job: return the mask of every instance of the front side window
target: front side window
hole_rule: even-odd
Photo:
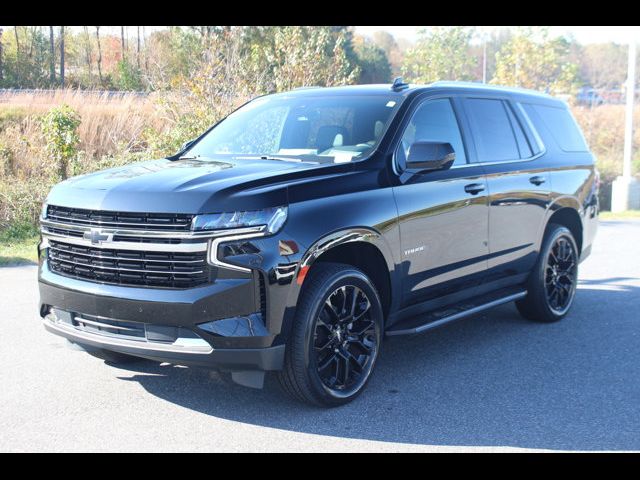
[[[427,100],[417,108],[403,134],[397,153],[398,165],[403,169],[411,145],[416,142],[431,142],[450,143],[455,151],[455,158],[454,165],[466,164],[466,155],[458,123],[450,99],[446,98]]]
[[[319,162],[347,162],[364,158],[375,149],[400,103],[401,97],[388,95],[336,95],[314,96],[276,95],[255,99],[229,116],[186,152],[182,157],[193,157],[205,159],[215,156],[226,155],[240,158],[244,156],[273,156]]]

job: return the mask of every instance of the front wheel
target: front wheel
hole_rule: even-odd
[[[299,400],[319,406],[332,407],[350,402],[363,390],[370,377],[380,350],[383,324],[383,311],[378,293],[369,278],[361,270],[348,265],[333,263],[318,263],[312,270],[306,280],[298,303],[294,326],[287,348],[284,370],[279,373],[280,382],[286,392]]]
[[[579,257],[577,245],[571,231],[561,225],[550,224],[545,236],[539,257],[528,281],[526,297],[516,302],[519,312],[527,319],[540,322],[554,322],[563,318],[568,312],[574,300],[578,277],[578,265]]]

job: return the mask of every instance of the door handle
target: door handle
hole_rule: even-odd
[[[475,195],[479,193],[480,192],[484,191],[485,188],[483,184],[477,183],[471,183],[473,184],[469,184],[464,187],[465,192]]]
[[[534,176],[529,179],[530,183],[531,183],[537,186],[542,184],[545,183],[546,179],[544,177],[540,176]]]

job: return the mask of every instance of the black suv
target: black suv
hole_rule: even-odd
[[[599,181],[593,157],[565,103],[549,96],[530,91],[453,82],[414,86],[397,81],[390,85],[302,89],[253,99],[169,158],[138,163],[69,179],[52,188],[42,211],[39,278],[41,315],[47,329],[106,359],[123,360],[139,357],[171,363],[204,366],[227,372],[240,384],[261,388],[266,371],[277,371],[284,390],[301,400],[326,407],[350,402],[365,387],[379,355],[383,336],[412,335],[512,300],[525,318],[542,322],[555,322],[567,314],[575,295],[579,262],[589,254],[597,226]]]

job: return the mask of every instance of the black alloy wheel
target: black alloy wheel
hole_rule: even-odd
[[[558,321],[566,315],[572,306],[575,297],[578,279],[579,251],[572,232],[566,227],[551,223],[547,228],[536,264],[526,284],[527,296],[515,302],[520,313],[527,319],[540,322],[551,322]]]
[[[320,262],[313,266],[304,283],[299,299],[291,335],[287,343],[284,368],[279,374],[280,383],[285,391],[296,399],[318,406],[335,407],[349,402],[362,392],[370,378],[380,351],[383,327],[383,311],[379,295],[373,283],[364,272],[350,265]]]

